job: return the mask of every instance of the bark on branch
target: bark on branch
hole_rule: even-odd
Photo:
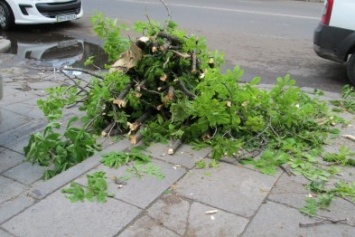
[[[176,81],[178,81],[180,88],[184,94],[185,93],[189,98],[190,99],[195,99],[196,97],[196,95],[189,91],[186,87],[183,81],[179,79]]]
[[[121,92],[117,98],[113,100],[113,103],[118,105],[119,108],[123,108],[125,107],[127,102],[124,99],[124,98],[129,92],[132,87],[132,83],[129,83]]]
[[[172,146],[172,147],[168,149],[168,153],[169,155],[173,155],[176,151],[182,144],[182,142],[179,138],[179,140],[176,140]]]
[[[146,112],[133,123],[131,123],[127,122],[127,126],[128,125],[131,132],[135,132],[149,117],[151,115],[151,111],[148,111]]]
[[[172,42],[173,45],[179,45],[181,44],[180,39],[174,36],[170,35],[165,32],[162,31],[158,33],[158,37],[164,38],[167,39]]]

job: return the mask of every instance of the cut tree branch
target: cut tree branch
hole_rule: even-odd
[[[346,224],[352,226],[354,226],[348,223],[343,223],[348,221],[348,219],[347,218],[341,219],[335,219],[324,217],[316,216],[314,217],[318,218],[322,220],[316,222],[310,223],[299,223],[299,227],[313,227],[318,225],[325,224],[328,222],[332,223],[333,224],[341,223]]]
[[[191,73],[195,74],[196,72],[197,74],[197,60],[196,53],[196,49],[194,49],[191,55]]]
[[[181,44],[180,39],[175,36],[168,34],[165,32],[161,31],[158,33],[158,37],[164,38],[167,39],[172,42],[173,45],[179,45]]]
[[[182,144],[182,143],[181,139],[177,140],[176,140],[172,146],[172,147],[168,149],[168,153],[169,155],[173,155],[176,151]]]
[[[136,145],[142,138],[142,132],[141,134],[142,130],[143,132],[144,126],[141,126],[139,130],[134,134],[132,134],[129,136],[130,142],[132,145]]]
[[[65,71],[75,71],[82,72],[89,75],[93,76],[100,79],[104,79],[104,77],[89,70],[87,70],[79,68],[65,68],[60,71],[65,74],[64,70]]]
[[[180,88],[184,94],[185,93],[189,98],[190,99],[195,99],[196,97],[196,95],[189,91],[185,86],[184,82],[182,80],[178,79],[178,82],[180,86]]]
[[[129,83],[121,92],[117,98],[113,100],[113,103],[118,105],[119,108],[121,108],[125,107],[127,102],[124,99],[124,98],[129,92],[132,87],[132,83]]]
[[[131,123],[127,122],[127,126],[128,125],[131,132],[133,132],[137,130],[138,130],[139,127],[148,119],[151,114],[151,111],[148,111],[146,112],[133,123]]]
[[[113,123],[108,124],[106,128],[101,132],[101,137],[106,137],[108,135],[110,136],[112,130],[116,124],[116,122],[111,122]]]

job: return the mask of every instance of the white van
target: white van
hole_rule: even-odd
[[[6,30],[10,28],[15,24],[40,24],[61,22],[74,20],[79,18],[83,16],[83,12],[81,0],[0,0],[0,29]]]
[[[347,71],[350,82],[355,85],[355,0],[324,0],[324,9],[320,24],[319,24],[314,33],[314,50],[320,57],[342,63],[347,63]]]

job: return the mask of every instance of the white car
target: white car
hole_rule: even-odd
[[[350,82],[355,86],[355,0],[324,0],[324,6],[323,15],[319,24],[314,33],[314,51],[321,57],[330,60],[342,63],[347,63],[347,72]]]
[[[0,0],[0,28],[4,30],[10,29],[14,24],[41,24],[54,23],[74,20],[79,18],[83,16],[83,12],[81,0]]]

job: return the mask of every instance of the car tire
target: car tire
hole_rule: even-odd
[[[347,66],[347,71],[348,77],[351,83],[355,86],[355,53],[354,53],[350,56],[350,60],[349,58]]]
[[[7,30],[11,29],[14,24],[14,17],[11,9],[7,3],[1,0],[0,1],[0,28],[3,30]]]

